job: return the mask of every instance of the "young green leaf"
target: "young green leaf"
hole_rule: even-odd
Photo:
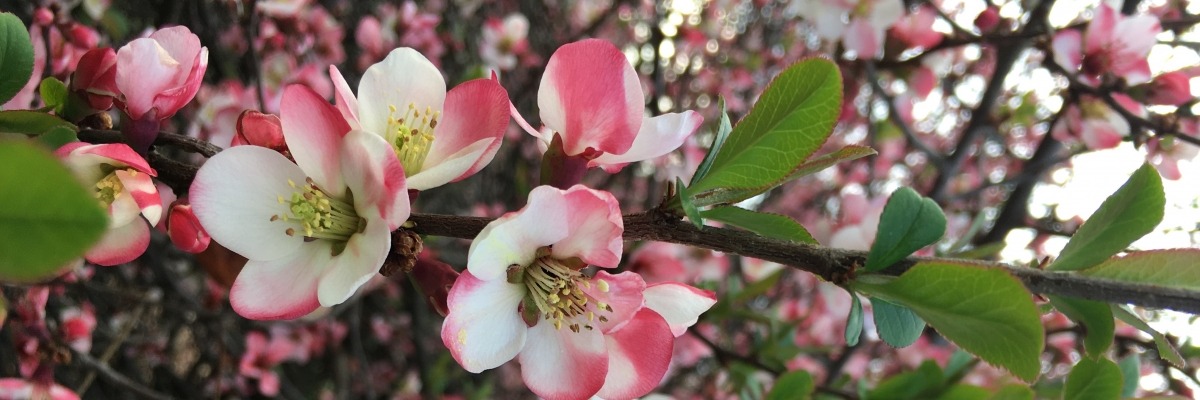
[[[78,141],[77,133],[73,130],[64,126],[58,126],[51,129],[37,137],[36,140],[42,144],[47,148],[52,150],[60,147],[68,143]]]
[[[840,72],[831,60],[820,58],[811,58],[793,64],[773,80],[744,119],[735,126],[714,160],[708,173],[693,185],[693,194],[717,188],[756,188],[769,189],[771,184],[784,179],[822,145],[831,133],[840,109],[842,86]]]
[[[1069,318],[1085,328],[1084,339],[1084,345],[1087,355],[1093,358],[1102,357],[1114,340],[1115,334],[1115,327],[1114,318],[1108,304],[1099,302],[1067,297],[1063,297],[1048,295],[1048,298],[1053,306]]]
[[[863,146],[851,145],[834,152],[811,159],[797,166],[794,171],[782,179],[755,187],[743,188],[721,187],[693,193],[694,201],[699,207],[726,204],[733,204],[747,199],[790,181],[819,171],[841,162],[850,161],[870,155],[877,154],[874,150]]]
[[[1147,163],[1134,172],[1124,185],[1102,203],[1099,208],[1076,232],[1063,249],[1058,258],[1048,266],[1048,270],[1063,271],[1081,270],[1099,264],[1113,255],[1125,249],[1132,243],[1153,230],[1161,221],[1164,215],[1165,197],[1161,178],[1155,169]]]
[[[7,188],[0,198],[0,281],[30,282],[52,277],[70,261],[79,257],[100,238],[107,228],[107,219],[98,202],[57,159],[48,152],[24,141],[0,141],[0,188]],[[31,179],[31,171],[36,171],[36,179]]]
[[[1083,358],[1073,367],[1067,378],[1063,396],[1063,400],[1116,400],[1120,398],[1123,382],[1121,372],[1116,364],[1104,357],[1096,359]]]
[[[873,308],[873,315],[877,331],[882,341],[895,348],[902,348],[913,344],[921,335],[926,325],[911,309],[874,297],[871,301]]]
[[[862,306],[857,294],[850,290],[850,295],[852,299],[852,305],[847,320],[846,327],[844,332],[846,344],[850,346],[856,346],[860,338],[864,323],[864,318]]]
[[[700,212],[698,208],[691,200],[688,188],[683,183],[682,179],[677,176],[675,184],[677,192],[677,196],[680,202],[680,205],[688,219],[696,228],[702,228],[704,223]]]
[[[719,97],[718,106],[721,116],[712,142],[707,152],[690,180],[690,184],[694,185],[709,173],[713,162],[729,136],[732,128],[723,97]]]
[[[817,244],[815,240],[803,226],[789,217],[783,215],[753,211],[734,206],[725,206],[703,211],[699,214],[704,218],[720,221],[755,233],[765,237],[811,244]]]
[[[984,268],[967,264],[937,263],[920,263],[897,278],[881,284],[859,280],[855,282],[854,289],[909,308],[949,340],[991,364],[1005,369],[1027,382],[1035,380],[1040,371],[1040,355],[1044,346],[1044,333],[1037,307],[1033,303],[1031,295],[1018,280],[1002,270]]]
[[[1010,384],[1002,387],[991,396],[989,400],[1033,400],[1034,394],[1031,388],[1027,386],[1019,384]]]
[[[0,104],[4,104],[13,98],[27,83],[32,75],[34,59],[34,54],[31,39],[23,23],[13,14],[5,12],[0,12],[0,71],[4,71],[0,76]]]
[[[1157,352],[1160,358],[1170,363],[1177,368],[1184,366],[1185,361],[1173,343],[1164,335],[1150,326],[1139,317],[1120,305],[1113,304],[1109,306],[1114,316],[1118,319],[1150,335],[1155,343]]]
[[[1171,249],[1165,250],[1134,252],[1122,257],[1111,258],[1096,266],[1080,271],[1083,275],[1126,282],[1149,284],[1166,287],[1193,290],[1200,290],[1200,261],[1200,249]]]
[[[991,396],[991,391],[982,387],[978,386],[963,384],[955,384],[941,391],[936,398],[936,400],[986,400]]]
[[[864,397],[868,400],[882,399],[926,399],[937,393],[944,386],[943,373],[935,362],[928,360],[920,365],[917,370],[894,375],[884,380]]]
[[[1127,398],[1132,397],[1136,391],[1139,383],[1141,371],[1141,362],[1140,357],[1137,352],[1132,352],[1117,363],[1121,371],[1123,384],[1122,385],[1121,398]]]
[[[61,115],[63,107],[67,103],[68,90],[65,84],[61,81],[54,77],[47,77],[40,82],[39,89],[39,94],[46,106],[52,108],[57,115]]]
[[[864,268],[868,271],[877,271],[905,258],[914,252],[940,239],[946,230],[946,219],[939,206],[932,200],[921,196],[910,188],[905,187],[893,192],[883,210],[874,242],[868,255]]]
[[[811,399],[814,388],[814,383],[811,375],[807,372],[803,370],[795,370],[787,373],[779,377],[772,388],[766,396],[766,400],[796,400]]]
[[[56,116],[41,112],[29,110],[10,110],[6,111],[0,111],[0,133],[14,133],[35,136],[43,134],[56,127],[66,127],[73,130],[78,130],[74,125]]]

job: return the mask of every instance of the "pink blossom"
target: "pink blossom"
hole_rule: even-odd
[[[282,125],[278,116],[271,114],[266,114],[251,110],[244,110],[238,117],[236,125],[236,133],[230,146],[251,145],[269,148],[277,151],[290,158],[283,132]]]
[[[538,104],[542,121],[550,133],[535,130],[514,113],[519,124],[548,147],[556,136],[562,139],[564,155],[586,159],[588,168],[599,167],[610,173],[615,173],[629,163],[650,159],[666,154],[681,146],[685,140],[695,132],[703,121],[703,117],[693,111],[666,114],[655,117],[644,117],[644,95],[637,75],[622,53],[608,41],[589,39],[561,46],[550,58],[539,87]]]
[[[63,338],[74,350],[85,353],[90,351],[92,344],[92,333],[95,328],[97,323],[94,308],[90,303],[85,303],[80,307],[73,307],[62,310],[60,317],[62,322],[61,329]]]
[[[1179,71],[1175,71],[1162,74],[1158,76],[1149,84],[1149,88],[1146,99],[1148,104],[1169,105],[1179,106],[1193,99],[1191,91],[1190,78],[1186,73]]]
[[[257,108],[255,88],[249,88],[234,80],[228,80],[216,86],[205,85],[201,88],[196,98],[196,103],[200,104],[188,129],[189,135],[209,142],[222,148],[229,147],[233,140],[237,120],[241,113],[249,107]]]
[[[135,39],[117,51],[116,87],[121,93],[120,103],[125,113],[135,120],[150,118],[160,120],[170,117],[195,97],[208,64],[208,51],[206,47],[202,47],[198,37],[185,27],[177,26],[156,31],[146,38]]]
[[[515,13],[509,15],[502,20],[496,18],[492,18],[486,21],[483,27],[480,48],[480,55],[486,65],[492,68],[504,71],[510,70],[516,67],[518,63],[518,59],[528,51],[528,44],[527,37],[529,29],[529,22],[523,14]]]
[[[594,395],[608,399],[625,399],[644,395],[658,385],[670,362],[673,339],[683,333],[701,314],[715,303],[715,294],[678,283],[646,284],[637,273],[627,272],[614,275],[601,271],[590,277],[581,271],[586,265],[613,269],[620,261],[623,227],[619,207],[611,194],[576,185],[565,191],[544,185],[531,191],[528,205],[520,211],[502,216],[485,227],[470,247],[467,270],[455,282],[448,299],[449,314],[442,327],[442,339],[460,365],[473,373],[493,368],[519,357],[523,380],[534,393],[546,399],[585,399]]]
[[[178,201],[171,205],[166,222],[166,231],[171,241],[177,248],[190,253],[199,253],[205,251],[212,239],[202,226],[192,210],[187,200]]]
[[[72,91],[83,94],[93,109],[103,111],[112,107],[113,100],[117,95],[118,90],[116,86],[116,64],[117,58],[116,53],[113,49],[107,47],[90,50],[81,57],[76,70],[72,76],[70,87]]]
[[[827,40],[841,40],[846,48],[858,58],[878,58],[883,56],[884,32],[904,15],[904,4],[898,0],[809,0],[796,3],[801,7],[800,11],[815,27],[818,35]]]
[[[415,49],[428,58],[433,65],[440,65],[440,59],[446,50],[444,41],[435,30],[441,21],[437,13],[420,11],[414,1],[406,1],[398,7],[391,4],[382,4],[374,15],[364,16],[355,31],[355,40],[363,50],[358,60],[359,69],[365,69],[387,56],[389,50],[399,47],[409,47]]]
[[[1102,75],[1109,73],[1123,78],[1130,84],[1140,84],[1150,81],[1150,71],[1147,59],[1148,54],[1156,42],[1155,36],[1162,30],[1158,19],[1151,15],[1128,16],[1122,15],[1107,4],[1101,4],[1096,10],[1096,15],[1087,28],[1086,33],[1071,29],[1063,30],[1055,34],[1052,44],[1055,62],[1070,72],[1080,71],[1080,79],[1092,84],[1099,83]]]
[[[278,375],[273,371],[274,367],[289,358],[294,350],[294,345],[285,339],[272,335],[270,339],[261,332],[256,331],[246,334],[246,349],[239,363],[239,372],[242,377],[256,379],[258,383],[258,389],[261,394],[272,397],[278,394],[280,383]]]
[[[390,232],[408,219],[409,203],[403,168],[386,142],[377,135],[351,129],[336,109],[305,86],[293,85],[285,89],[281,115],[283,135],[294,161],[273,150],[256,146],[238,146],[225,150],[208,160],[197,174],[190,191],[194,214],[216,242],[249,259],[230,290],[230,301],[235,311],[244,317],[256,319],[298,318],[322,306],[333,306],[346,300],[378,271],[391,247]]]
[[[18,378],[0,378],[0,400],[17,400],[36,399],[59,400],[78,400],[79,396],[68,388],[58,384],[54,384],[48,387],[35,384],[34,382]]]
[[[1072,105],[1052,131],[1054,136],[1058,140],[1068,144],[1081,142],[1088,148],[1093,150],[1106,149],[1116,147],[1124,138],[1130,134],[1130,127],[1126,119],[1102,100],[1091,96],[1083,96],[1079,100],[1077,105]],[[1122,94],[1112,94],[1113,98],[1127,110],[1136,115],[1144,114],[1144,109],[1139,103]]]
[[[149,227],[157,223],[162,213],[162,206],[157,189],[152,180],[156,173],[145,160],[126,144],[100,144],[94,145],[75,141],[60,148],[55,152],[86,187],[94,187],[99,202],[109,213],[109,227],[101,241],[86,253],[84,258],[93,263],[106,266],[121,264],[134,260],[146,250],[150,238]]]
[[[930,49],[940,43],[943,38],[942,34],[933,30],[933,26],[938,17],[937,12],[928,4],[920,6],[913,12],[902,17],[890,30],[894,37],[904,43],[909,47],[916,47],[924,49]]]
[[[1147,159],[1151,162],[1164,178],[1171,180],[1179,180],[1182,176],[1179,164],[1180,160],[1193,164],[1200,163],[1200,159],[1196,159],[1200,152],[1200,147],[1189,143],[1184,143],[1172,137],[1154,137],[1147,144]]]
[[[480,170],[490,162],[498,150],[509,121],[507,92],[495,80],[479,79],[468,81],[447,92],[445,81],[437,68],[418,52],[409,48],[400,48],[392,51],[383,61],[368,68],[359,84],[357,98],[336,67],[330,67],[330,74],[335,84],[338,109],[350,126],[376,135],[386,142],[404,167],[410,189],[425,190],[464,179]]]
[[[999,9],[993,5],[989,5],[975,18],[974,22],[975,26],[981,31],[979,32],[987,33],[993,30],[1000,23]]]

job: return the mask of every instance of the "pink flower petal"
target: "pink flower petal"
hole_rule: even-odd
[[[364,232],[351,236],[343,251],[334,258],[334,264],[325,275],[321,277],[317,291],[321,306],[330,307],[344,302],[379,271],[391,247],[391,230],[383,220],[369,218]]]
[[[685,333],[686,329],[697,322],[700,315],[716,303],[716,297],[714,292],[695,288],[681,283],[667,282],[648,286],[644,293],[646,308],[653,310],[663,317],[668,323],[673,334],[677,337]]]
[[[180,73],[180,61],[172,58],[169,52],[152,38],[139,38],[130,42],[118,50],[116,85],[123,96],[126,111],[132,119],[139,120],[153,108],[155,100],[158,94],[174,88],[178,83],[176,79]]]
[[[480,140],[461,149],[456,153],[445,157],[445,159],[435,165],[425,168],[409,177],[407,182],[410,188],[416,190],[425,190],[440,186],[448,182],[456,181],[458,177],[465,178],[478,171],[472,169],[476,167],[482,168],[494,155],[498,147],[496,146],[501,141],[488,138]]]
[[[339,69],[334,65],[330,65],[329,70],[330,77],[334,87],[334,94],[335,104],[337,108],[352,129],[360,129],[357,114],[359,106],[358,101]]]
[[[476,277],[483,280],[490,280],[504,277],[507,269],[512,265],[528,266],[534,259],[537,249],[557,243],[568,235],[568,207],[564,198],[563,191],[549,186],[539,186],[530,192],[528,204],[521,211],[507,214],[489,223],[480,233],[471,244],[468,256],[468,270]]]
[[[289,180],[299,185],[305,181],[305,176],[299,167],[275,151],[257,146],[238,146],[223,151],[207,161],[197,174],[190,190],[190,198],[194,213],[213,239],[235,252],[252,260],[268,261],[284,257],[296,251],[303,241],[301,235],[287,236],[284,231],[290,226],[299,226],[279,221],[271,221],[272,216],[289,211],[286,206],[278,202],[279,197],[289,198],[295,190],[288,184]]]
[[[286,143],[297,165],[324,190],[335,196],[341,196],[345,187],[342,177],[339,159],[344,135],[351,130],[349,126],[336,109],[308,87],[301,85],[290,85],[285,88],[282,100],[280,117]]]
[[[112,266],[126,263],[134,260],[144,253],[149,244],[150,236],[149,227],[144,219],[138,218],[124,225],[108,229],[99,242],[86,252],[85,259],[94,264],[105,266]]]
[[[605,153],[589,162],[589,167],[599,166],[609,173],[615,173],[629,163],[652,159],[669,153],[680,147],[697,130],[704,120],[698,113],[689,110],[681,113],[670,113],[645,119],[635,140],[627,152],[619,155]]]
[[[381,218],[387,222],[389,231],[397,228],[409,218],[410,206],[404,171],[393,150],[382,137],[360,130],[353,130],[345,138],[341,162],[346,184],[354,196],[355,207],[361,214],[373,209],[377,212],[377,216],[359,215],[365,218]]]
[[[659,385],[670,364],[674,342],[674,337],[666,322],[660,315],[649,309],[641,309],[629,323],[619,330],[605,337],[609,356],[608,372],[603,386],[596,396],[606,399],[631,399],[645,395]]]
[[[596,315],[606,316],[607,322],[595,321],[590,323],[598,328],[602,333],[607,334],[614,330],[619,329],[631,320],[638,311],[642,309],[644,304],[643,293],[647,287],[641,276],[633,272],[625,272],[615,275],[610,274],[605,271],[599,271],[596,276],[592,278],[590,285],[584,285],[581,289],[588,295],[599,302],[604,303],[612,308],[612,312],[596,310]]]
[[[404,110],[410,103],[422,110],[429,107],[436,111],[441,111],[446,98],[446,89],[445,80],[438,69],[427,59],[417,51],[410,48],[398,48],[391,51],[384,60],[368,68],[361,79],[358,89],[358,117],[363,129],[373,133],[382,135],[387,130],[388,120],[391,113],[389,106],[393,106],[399,110]]]
[[[175,26],[157,30],[148,37],[158,43],[172,58],[180,63],[179,68],[184,71],[189,71],[193,68],[196,55],[203,51],[199,38],[194,34],[185,26]],[[186,75],[179,76],[177,81],[175,82],[176,86],[182,84]]]
[[[103,144],[89,144],[81,142],[75,142],[63,146],[56,150],[56,155],[65,159],[66,164],[79,176],[91,175],[95,177],[92,182],[101,178],[105,175],[98,167],[105,164],[117,167],[128,167],[153,176],[157,176],[155,170],[151,168],[146,160],[127,145],[123,143]]]
[[[125,170],[116,170],[114,172],[124,187],[124,195],[130,196],[134,201],[143,216],[149,221],[150,225],[157,225],[162,213],[163,209],[158,191],[150,175],[135,171]]]
[[[433,143],[425,162],[426,170],[435,168],[443,163],[455,161],[454,157],[471,156],[470,162],[465,164],[466,169],[460,167],[450,171],[442,170],[443,179],[432,180],[423,183],[421,179],[415,179],[420,185],[413,185],[414,189],[423,190],[466,178],[481,169],[489,163],[498,150],[509,121],[509,104],[507,92],[495,81],[488,79],[476,79],[459,85],[449,92],[446,98],[443,116],[435,130]],[[463,153],[462,150],[486,139],[486,146],[482,152]],[[415,172],[414,178],[426,171],[425,170]]]
[[[557,330],[553,324],[544,321],[528,329],[525,346],[519,354],[522,376],[525,383],[536,395],[548,400],[587,399],[602,388],[608,369],[608,357],[604,336],[596,331],[582,330],[577,333],[565,327]]]
[[[856,18],[851,20],[844,35],[843,44],[849,50],[854,51],[859,59],[870,59],[882,57],[883,49],[882,45],[883,35],[883,31],[871,25],[869,20],[862,18]]]
[[[538,104],[543,124],[562,135],[567,155],[580,155],[590,148],[606,153],[623,154],[630,148],[642,122],[644,95],[635,72],[623,54],[609,42],[596,39],[588,39],[561,46],[550,58],[539,87]]]
[[[456,280],[448,296],[449,312],[441,330],[442,340],[453,356],[466,370],[475,373],[496,367],[514,358],[525,345],[527,326],[518,312],[518,306],[527,293],[522,285],[511,284],[502,279],[482,281],[467,272],[463,272]]]
[[[303,316],[317,309],[319,305],[317,289],[321,277],[336,264],[332,260],[332,241],[318,240],[305,243],[287,257],[268,261],[249,261],[241,271],[230,290],[230,302],[235,312],[246,318],[260,320],[291,319]]]
[[[1118,18],[1117,13],[1114,9],[1107,5],[1102,3],[1095,9],[1095,16],[1088,26],[1087,33],[1084,44],[1086,53],[1091,54],[1103,51],[1108,45],[1116,39],[1114,29]]]
[[[619,205],[615,198],[608,192],[590,189],[581,185],[576,185],[562,192],[568,210],[565,221],[568,228],[568,235],[552,246],[552,254],[555,258],[564,259],[577,257],[589,264],[607,268],[616,267],[620,260],[623,247],[623,223]]]
[[[1053,36],[1052,45],[1054,61],[1069,72],[1077,71],[1082,66],[1082,38],[1081,33],[1077,30],[1068,29],[1060,31]]]

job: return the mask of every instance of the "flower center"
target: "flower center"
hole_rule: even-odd
[[[305,184],[300,186],[289,180],[288,185],[297,190],[288,198],[279,195],[278,202],[286,206],[285,212],[271,216],[271,221],[280,221],[298,224],[303,228],[303,237],[315,239],[327,239],[344,242],[348,240],[353,234],[362,232],[366,225],[365,219],[359,217],[351,204],[330,196],[316,185],[312,179],[308,177]],[[293,236],[297,233],[294,227],[288,227],[285,232],[289,236]]]
[[[548,248],[539,249],[537,258],[530,265],[523,268],[510,269],[509,282],[525,285],[528,291],[524,308],[527,322],[534,323],[541,319],[549,320],[559,330],[565,325],[572,331],[578,333],[582,329],[591,330],[595,328],[589,323],[598,320],[603,323],[609,321],[604,315],[595,315],[600,312],[612,312],[611,306],[596,300],[583,291],[580,287],[590,288],[592,282],[577,269],[573,268],[562,261],[551,257]],[[598,289],[602,292],[608,292],[608,284],[604,281],[597,281]]]
[[[389,105],[389,112],[387,128],[385,138],[392,146],[407,175],[411,175],[421,171],[434,139],[433,132],[441,115],[441,111],[435,111],[428,106],[423,112],[410,102],[403,113],[399,115],[397,107]]]
[[[100,180],[95,185],[95,196],[106,207],[110,206],[115,201],[124,193],[124,186],[114,170]],[[138,173],[135,171],[129,171],[132,173]]]

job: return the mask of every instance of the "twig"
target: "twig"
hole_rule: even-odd
[[[882,85],[875,65],[871,62],[866,62],[865,67],[866,73],[875,93],[879,95],[885,102],[888,108],[889,118],[892,122],[899,129],[910,145],[925,155],[934,166],[939,170],[946,168],[946,160],[940,153],[931,148],[917,137],[910,126],[903,120],[895,103],[896,99],[889,94]]]
[[[169,145],[184,151],[199,154],[207,158],[210,158],[220,152],[221,148],[206,141],[183,135],[166,132],[160,132],[154,143],[157,145]],[[120,131],[112,130],[84,129],[79,131],[78,136],[81,141],[92,143],[125,143],[125,136]]]
[[[145,304],[140,304],[135,310],[132,317],[128,321],[122,328],[114,339],[105,349],[101,355],[99,362],[106,363],[113,357],[120,346],[129,336],[140,320],[145,308]],[[96,375],[96,370],[91,370],[75,392],[81,397],[87,392]]]
[[[125,388],[141,397],[149,399],[160,400],[173,399],[173,397],[155,391],[129,378],[114,370],[105,363],[98,360],[85,353],[71,349],[74,359],[78,360],[87,366],[91,368],[100,375],[113,383]]]

